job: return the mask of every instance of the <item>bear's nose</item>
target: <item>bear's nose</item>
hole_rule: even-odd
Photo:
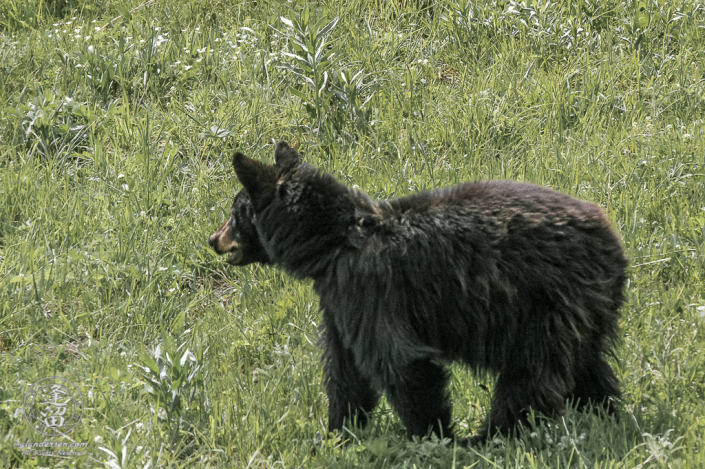
[[[211,235],[208,240],[209,245],[214,248],[217,241],[217,233],[212,235]]]

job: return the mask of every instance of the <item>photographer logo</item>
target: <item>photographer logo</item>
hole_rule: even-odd
[[[27,421],[36,432],[52,437],[63,436],[70,432],[79,422],[83,413],[83,397],[77,386],[62,377],[47,377],[38,381],[31,386],[24,398],[24,411]]]

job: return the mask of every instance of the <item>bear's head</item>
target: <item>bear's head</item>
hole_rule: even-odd
[[[232,204],[230,218],[222,224],[214,234],[209,237],[209,243],[219,255],[229,253],[227,263],[240,266],[256,262],[264,264],[270,264],[267,254],[259,240],[254,221],[254,208],[248,192],[242,189],[236,196]]]
[[[323,174],[311,166],[301,163],[298,153],[284,141],[280,141],[275,148],[275,165],[269,165],[253,160],[240,153],[234,154],[233,165],[237,176],[251,200],[256,228],[259,239],[269,259],[299,277],[311,277],[335,256],[335,250],[344,246],[350,226],[353,222],[355,209],[349,190],[330,175]]]

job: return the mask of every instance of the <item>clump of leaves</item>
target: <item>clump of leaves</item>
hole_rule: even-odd
[[[22,131],[21,139],[29,155],[37,154],[45,158],[59,154],[69,155],[74,152],[80,152],[89,150],[86,129],[90,119],[88,111],[84,105],[67,96],[63,99],[58,98],[50,92],[40,91],[36,97],[29,99],[23,94],[17,107],[11,112],[17,120]]]
[[[149,451],[145,446],[139,444],[139,436],[130,440],[132,433],[132,428],[129,428],[124,438],[122,438],[123,429],[113,430],[108,428],[109,434],[106,441],[98,449],[105,452],[109,458],[104,462],[105,466],[111,469],[122,469],[133,465],[146,468],[150,467],[151,463]]]
[[[481,53],[479,46],[483,42],[480,38],[500,38],[525,39],[527,45],[536,50],[555,57],[559,57],[574,49],[583,49],[595,43],[597,37],[604,29],[608,28],[614,17],[614,5],[598,4],[592,0],[582,0],[563,4],[549,0],[528,2],[512,0],[494,3],[480,4],[467,0],[449,0],[443,4],[443,12],[440,17],[448,32],[452,44],[464,52]]]
[[[7,0],[0,3],[0,30],[8,30],[37,29],[56,18],[64,17],[77,7],[87,10],[96,9],[88,2],[80,2],[72,0],[47,0],[40,2],[36,2],[29,0]]]
[[[328,88],[330,75],[334,65],[333,58],[338,50],[334,43],[326,41],[339,20],[338,16],[329,22],[326,18],[322,18],[315,22],[311,21],[310,11],[307,6],[300,16],[292,12],[291,19],[281,17],[281,21],[288,27],[288,34],[293,53],[286,52],[282,54],[295,60],[292,64],[285,64],[286,68],[304,81],[304,90],[299,90],[292,87],[290,91],[305,102],[307,111],[317,124],[316,130],[320,132],[322,119],[329,101],[333,93]]]
[[[189,340],[178,344],[171,336],[165,333],[162,337],[162,343],[140,357],[142,365],[138,365],[148,394],[151,399],[157,418],[168,432],[170,444],[174,446],[178,443],[181,430],[188,430],[193,426],[197,426],[202,419],[208,419],[208,405],[204,390],[204,385],[207,375],[204,371],[205,362],[204,357],[208,349],[203,347],[198,343],[194,343],[189,347]]]
[[[127,32],[120,33],[112,45],[94,45],[83,43],[80,50],[74,52],[74,64],[70,63],[68,54],[63,58],[72,80],[78,82],[84,81],[94,90],[96,98],[108,102],[120,92],[131,94],[136,90],[149,91],[160,97],[165,95],[170,86],[178,81],[179,69],[170,59],[174,52],[172,40],[168,38],[168,32],[160,33],[160,28],[150,28],[145,34],[133,26],[129,37]],[[131,36],[144,38],[135,41]]]
[[[308,115],[314,125],[309,126],[310,130],[320,136],[324,134],[335,136],[342,132],[349,121],[353,123],[358,131],[366,128],[370,110],[365,108],[372,96],[371,89],[371,82],[363,82],[370,75],[364,75],[362,70],[353,73],[344,71],[334,59],[340,55],[337,43],[328,39],[338,22],[338,16],[331,21],[324,17],[317,20],[313,20],[307,6],[300,15],[292,12],[291,18],[279,18],[287,27],[287,35],[292,52],[281,52],[284,56],[293,59],[292,63],[286,63],[282,66],[302,81],[302,88],[290,87],[291,94],[301,99]]]

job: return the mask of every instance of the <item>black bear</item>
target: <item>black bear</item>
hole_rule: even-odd
[[[275,165],[266,165],[238,153],[233,158],[234,169],[244,189],[235,199],[232,218],[209,240],[219,253],[231,252],[230,262],[238,265],[252,261],[276,264],[297,278],[311,278],[320,300],[330,431],[341,430],[346,422],[364,425],[383,392],[407,429],[409,436],[423,436],[430,432],[453,438],[451,407],[447,390],[449,375],[443,365],[455,360],[497,376],[491,411],[474,443],[497,434],[511,434],[519,422],[525,422],[529,408],[551,417],[561,412],[567,400],[584,409],[595,404],[611,412],[620,394],[618,381],[606,359],[616,338],[627,263],[620,240],[600,207],[555,191],[527,184],[503,181],[474,182],[387,201],[372,201],[365,193],[344,186],[333,177],[300,162],[297,152],[281,141],[275,149]]]

